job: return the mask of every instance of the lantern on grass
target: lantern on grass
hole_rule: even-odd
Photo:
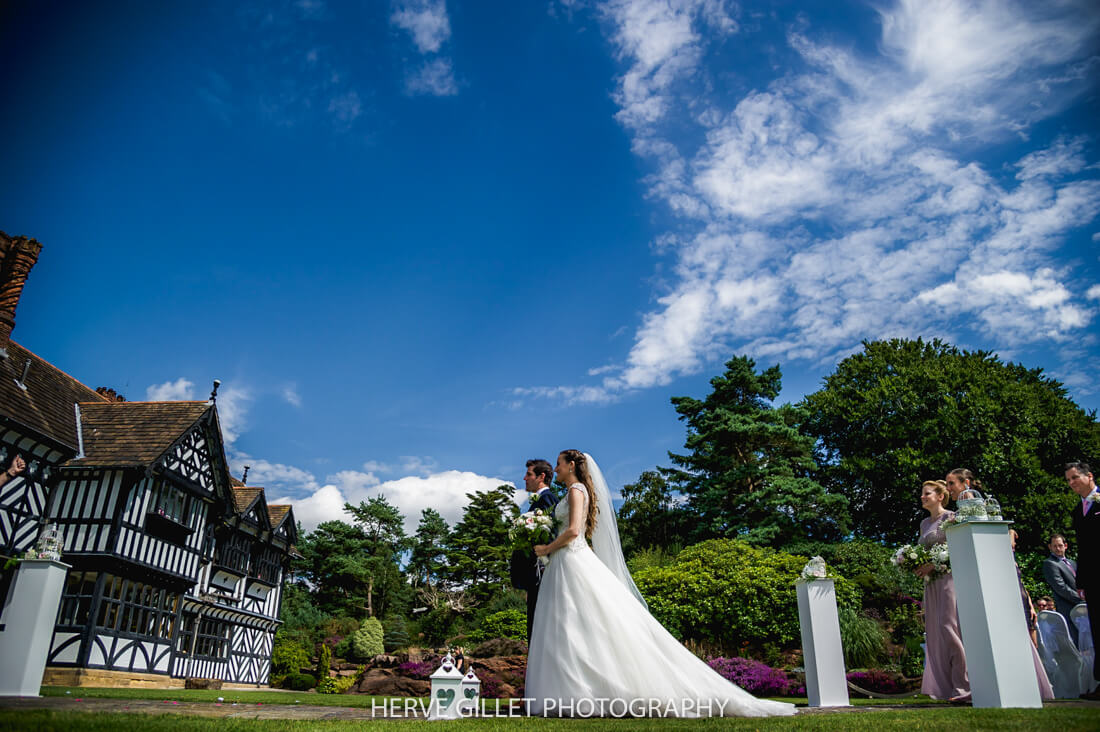
[[[463,708],[475,712],[479,703],[480,691],[480,681],[471,668],[462,680],[461,684],[462,698],[462,704]]]
[[[449,652],[441,662],[441,666],[431,675],[431,698],[427,716],[431,719],[453,719],[461,717],[460,702],[462,689],[463,675],[456,666],[453,658]]]

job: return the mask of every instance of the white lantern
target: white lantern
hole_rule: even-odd
[[[441,662],[441,666],[431,675],[431,698],[427,715],[429,719],[455,719],[461,717],[461,698],[463,675],[456,667],[453,657],[448,653]]]
[[[470,713],[476,713],[478,708],[480,693],[480,681],[471,668],[462,680],[461,685],[462,696],[461,700],[462,708]]]

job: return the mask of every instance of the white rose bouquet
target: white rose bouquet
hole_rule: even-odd
[[[554,524],[553,518],[541,509],[537,509],[521,514],[514,519],[512,526],[509,530],[509,537],[513,550],[517,550],[529,555],[534,556],[533,547],[537,544],[545,544],[551,541]],[[539,561],[544,564],[548,563],[549,557],[540,557]]]
[[[928,548],[921,545],[904,545],[897,550],[892,559],[892,563],[907,571],[914,572],[920,567],[927,564],[932,564],[933,572],[923,578],[927,582],[931,581],[942,575],[950,572],[948,549],[946,543],[940,543]]]

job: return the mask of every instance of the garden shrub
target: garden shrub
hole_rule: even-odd
[[[738,657],[727,658],[719,657],[711,660],[708,665],[725,678],[752,694],[759,696],[774,696],[793,695],[797,693],[799,684],[788,677],[784,671],[773,668],[761,662],[746,658]]]
[[[306,649],[295,641],[276,635],[273,644],[271,660],[272,672],[279,675],[296,674],[303,668],[310,665],[310,656]]]
[[[423,680],[429,680],[431,675],[439,666],[439,662],[428,660],[416,662],[408,662],[400,664],[396,669],[398,673],[409,678]]]
[[[493,638],[478,644],[470,653],[471,657],[486,658],[500,656],[506,656],[527,655],[528,647],[526,641],[509,638]]]
[[[888,634],[876,620],[857,613],[850,608],[839,608],[838,613],[846,665],[850,668],[866,668],[877,664],[884,658]]]
[[[317,693],[330,694],[340,694],[345,693],[356,683],[356,677],[346,676],[344,677],[332,677],[322,678],[318,683],[316,689]]]
[[[513,609],[509,609],[487,616],[482,622],[480,627],[468,634],[468,640],[478,642],[493,638],[508,638],[516,640],[524,640],[526,636],[526,624],[527,620],[526,613]]]
[[[383,643],[385,652],[391,653],[401,648],[407,647],[411,641],[402,616],[394,616],[388,619],[385,625],[386,630],[383,636]]]
[[[904,679],[897,674],[878,669],[848,673],[846,677],[848,681],[866,690],[886,694],[899,694],[913,691],[911,684],[907,684]]]
[[[808,559],[730,539],[714,539],[685,548],[669,566],[645,568],[633,576],[648,603],[650,612],[679,640],[695,639],[736,652],[747,646],[759,649],[766,643],[773,643],[782,648],[796,647],[800,641],[795,583]],[[849,581],[839,576],[836,580],[838,604],[846,607],[858,604],[858,592]]]
[[[331,651],[326,644],[322,644],[321,647],[318,664],[316,671],[318,678],[322,680],[328,678],[331,665]]]
[[[317,679],[307,674],[293,673],[286,676],[284,680],[284,688],[299,691],[306,691],[317,686]]]
[[[360,628],[353,636],[352,647],[353,654],[357,660],[368,660],[384,652],[383,631],[380,621],[374,617],[366,619]]]

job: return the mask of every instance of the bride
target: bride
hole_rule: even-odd
[[[569,487],[566,500],[560,501],[554,513],[563,529],[551,544],[534,546],[536,555],[552,557],[542,577],[529,649],[525,694],[531,713],[549,716],[774,716],[795,714],[794,705],[756,698],[716,673],[674,638],[649,612],[624,563],[608,488],[593,458],[576,450],[565,450],[557,457],[556,478]]]

